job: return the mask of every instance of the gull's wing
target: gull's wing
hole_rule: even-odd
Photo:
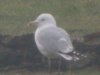
[[[61,32],[64,37],[63,37],[58,40],[59,46],[58,45],[59,53],[57,53],[65,59],[68,60],[72,60],[74,58],[69,55],[66,54],[69,53],[73,51],[73,46],[71,41],[70,36],[64,29],[60,28],[59,29],[60,33]]]
[[[60,46],[59,47],[59,48],[62,52],[67,53],[73,51],[73,47],[72,42],[70,38],[70,36],[64,29],[60,28],[59,29],[60,33],[61,31],[62,36],[63,37],[59,38],[58,42]]]
[[[50,52],[54,53],[53,52],[57,53],[64,58],[68,59],[65,57],[67,56],[63,54],[65,54],[73,51],[73,49],[72,42],[71,42],[69,34],[62,29],[58,27],[47,27],[49,28],[41,29],[42,30],[38,31],[38,35],[36,37],[37,42],[42,46],[42,48],[46,49],[46,51]]]

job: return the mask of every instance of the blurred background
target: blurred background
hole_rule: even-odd
[[[68,61],[62,60],[62,63],[61,70],[65,72],[64,73],[63,75],[100,75],[100,28],[100,0],[0,0],[0,74],[3,75],[41,75],[47,71],[48,67],[47,63],[47,59],[42,56],[38,51],[34,41],[34,34],[35,28],[33,27],[29,27],[27,26],[28,22],[34,20],[39,14],[44,13],[51,13],[55,18],[57,22],[57,25],[63,28],[70,34],[75,50],[82,54],[83,54],[87,57],[80,57],[80,60],[78,61],[72,62],[74,61]],[[52,67],[51,67],[54,72],[53,71],[52,75],[55,75],[55,73],[58,69],[57,64],[58,60],[54,61],[52,59]]]

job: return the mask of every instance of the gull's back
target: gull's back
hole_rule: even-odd
[[[56,57],[60,56],[58,54],[59,52],[66,53],[73,51],[73,47],[71,42],[69,34],[66,32],[64,32],[66,31],[61,28],[57,27],[51,27],[53,26],[49,27],[50,26],[38,29],[37,30],[35,34],[35,38],[37,46],[38,46],[39,50],[43,55],[53,57],[53,56],[55,57],[58,56]]]

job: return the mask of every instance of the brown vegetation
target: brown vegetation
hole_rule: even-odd
[[[27,34],[25,35],[12,37],[7,35],[7,36],[0,35],[0,65],[1,69],[0,70],[3,70],[3,68],[9,66],[9,68],[13,68],[12,69],[16,68],[20,68],[35,69],[35,70],[39,69],[46,70],[47,66],[47,59],[42,56],[38,51],[34,41],[34,37],[33,34]],[[76,51],[87,56],[86,58],[80,57],[80,60],[75,62],[74,61],[70,61],[70,62],[64,60],[62,61],[63,65],[62,64],[62,69],[68,68],[70,67],[69,65],[73,66],[71,67],[74,68],[80,68],[87,67],[93,65],[100,65],[99,62],[100,64],[100,58],[99,60],[100,53],[99,48],[100,50],[100,44],[96,45],[90,44],[92,45],[88,44],[84,43],[85,42],[80,42],[76,40],[73,40],[73,43]],[[52,61],[52,63],[53,67],[51,67],[57,69],[57,59],[56,61]],[[45,61],[45,62],[42,60],[43,58]],[[96,62],[97,60],[98,62],[98,63]],[[66,65],[67,67],[64,66]],[[7,67],[6,69],[8,69]]]

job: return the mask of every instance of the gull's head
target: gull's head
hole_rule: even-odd
[[[50,25],[48,26],[52,25],[50,26],[56,26],[56,22],[54,18],[51,14],[47,13],[42,13],[44,14],[40,14],[35,20],[30,22],[30,24],[34,24],[38,26],[39,27],[46,25]]]

